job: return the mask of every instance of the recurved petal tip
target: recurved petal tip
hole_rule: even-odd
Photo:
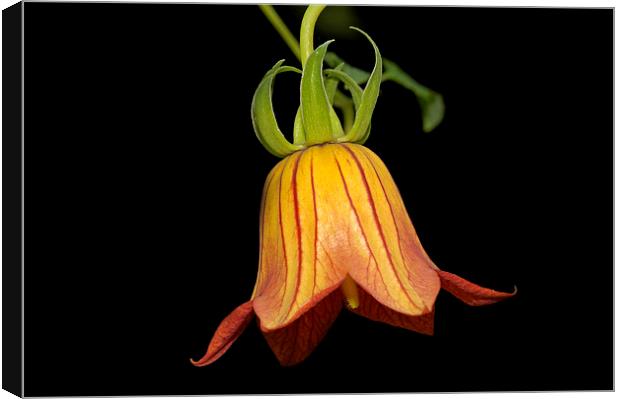
[[[441,287],[465,303],[471,306],[478,306],[492,304],[504,299],[514,296],[517,292],[516,286],[512,293],[501,292],[479,286],[464,279],[452,273],[440,270],[437,271],[441,281]]]
[[[253,317],[254,313],[251,300],[238,307],[232,312],[221,322],[209,344],[207,351],[203,357],[197,361],[190,359],[190,362],[195,366],[200,367],[208,365],[214,362],[224,354],[245,329]]]

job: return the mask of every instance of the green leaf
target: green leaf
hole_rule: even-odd
[[[375,64],[372,72],[366,84],[360,100],[353,125],[348,133],[338,141],[346,142],[359,142],[363,139],[367,138],[371,120],[378,97],[380,86],[382,79],[382,59],[378,48],[372,39],[363,31],[354,27],[350,28],[360,32],[368,39],[374,48],[375,56]]]
[[[251,107],[251,113],[253,126],[257,137],[260,142],[269,152],[278,157],[284,157],[295,151],[302,149],[302,145],[294,145],[289,142],[281,131],[278,126],[273,107],[272,100],[272,95],[274,79],[277,74],[284,72],[293,72],[302,73],[299,69],[287,66],[281,66],[284,60],[280,60],[272,69],[266,73],[254,94]]]
[[[423,123],[423,128],[424,132],[430,132],[440,124],[443,119],[445,111],[445,106],[442,95],[420,84],[405,72],[395,63],[385,58],[385,65],[384,80],[390,80],[412,91],[416,96],[421,108]]]
[[[362,84],[366,82],[370,76],[370,73],[351,65],[347,63],[341,58],[333,52],[328,52],[325,57],[325,61],[330,67],[335,68],[337,65],[344,64],[344,65],[342,70],[347,74],[358,84]]]
[[[301,87],[301,105],[303,126],[306,138],[306,143],[311,145],[332,141],[343,135],[342,127],[336,113],[330,103],[326,90],[323,75],[323,61],[328,45],[334,40],[330,40],[320,46],[308,57],[302,74]]]

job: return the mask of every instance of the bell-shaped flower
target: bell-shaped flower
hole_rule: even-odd
[[[433,333],[433,313],[436,296],[442,287],[469,305],[489,304],[513,295],[480,287],[450,273],[438,269],[423,249],[394,182],[383,162],[368,148],[355,144],[324,144],[294,153],[278,163],[268,176],[265,184],[260,220],[260,257],[258,277],[251,299],[232,312],[218,328],[206,354],[196,365],[206,365],[218,359],[246,327],[255,313],[259,317],[260,327],[273,351],[283,365],[295,364],[306,358],[318,344],[340,312],[344,299],[351,310],[370,319],[428,334]]]
[[[193,364],[200,366],[208,365],[223,355],[256,315],[261,329],[269,345],[282,365],[292,365],[304,360],[321,341],[343,307],[370,319],[432,336],[435,300],[441,287],[469,305],[486,305],[514,295],[481,287],[437,267],[423,249],[398,190],[387,168],[377,155],[362,145],[370,131],[370,118],[378,96],[382,67],[379,51],[371,40],[375,50],[375,67],[363,91],[353,80],[339,69],[323,71],[322,66],[328,42],[315,50],[304,65],[301,87],[301,105],[296,120],[294,144],[285,140],[277,125],[271,103],[273,80],[278,73],[299,70],[278,64],[266,74],[255,94],[252,108],[254,125],[259,140],[274,154],[285,158],[274,167],[266,179],[260,212],[260,255],[258,276],[251,298],[225,318],[216,331],[204,356]],[[330,104],[331,95],[324,82],[325,74],[344,83],[351,93],[357,112],[354,124],[344,130]]]

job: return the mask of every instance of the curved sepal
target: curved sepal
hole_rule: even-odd
[[[331,105],[327,93],[323,76],[323,61],[328,45],[334,40],[330,40],[317,48],[308,58],[304,67],[301,83],[301,103],[303,127],[306,137],[306,143],[310,145],[323,143],[333,141],[339,137],[343,136],[343,130],[337,115]]]
[[[340,65],[343,65],[342,70],[354,80],[358,84],[363,84],[367,81],[370,76],[368,72],[360,69],[347,63],[341,58],[336,54],[332,52],[327,52],[325,57],[325,61],[330,67],[335,68]]]
[[[331,77],[329,77],[328,70],[324,70],[324,71],[328,76],[328,78],[325,83],[326,91],[330,104],[334,105],[334,100],[336,93],[338,85],[338,79]],[[338,70],[338,71],[342,70],[344,64],[341,64],[337,66],[332,70]]]
[[[346,73],[338,69],[325,69],[325,74],[342,82],[351,94],[354,104],[356,111],[357,111],[361,102],[363,91],[360,87],[352,77]]]
[[[353,77],[348,74],[337,69],[329,69],[324,72],[329,76],[335,78],[341,81],[345,86],[351,94],[355,109],[357,114],[359,107],[361,103],[363,91],[357,83]],[[360,138],[356,143],[364,144],[370,134],[371,127],[369,123],[366,134]]]
[[[349,132],[338,140],[340,142],[352,142],[359,143],[364,141],[368,136],[369,129],[372,116],[377,100],[379,93],[380,86],[382,78],[382,68],[383,68],[381,55],[378,48],[372,39],[363,31],[354,27],[350,28],[360,32],[369,40],[373,47],[375,52],[375,65],[362,94],[353,125]]]
[[[305,144],[306,139],[305,138],[305,133],[303,127],[302,117],[301,112],[301,106],[299,106],[295,116],[293,132],[293,145],[301,145]]]
[[[299,69],[287,66],[281,66],[284,60],[281,60],[269,71],[266,74],[255,92],[252,102],[251,113],[254,130],[258,139],[267,150],[274,155],[282,158],[294,152],[303,148],[301,145],[291,144],[285,137],[279,128],[275,115],[272,102],[272,95],[274,78],[278,73],[285,72],[293,72],[302,73]]]

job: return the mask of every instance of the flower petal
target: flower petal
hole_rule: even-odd
[[[442,288],[449,292],[456,297],[465,303],[471,306],[478,306],[492,304],[504,299],[514,296],[517,292],[516,287],[513,293],[501,292],[479,286],[464,279],[454,274],[445,271],[437,270],[441,281]]]
[[[383,322],[390,325],[407,329],[420,333],[428,335],[433,335],[434,329],[434,311],[420,316],[409,316],[395,311],[383,305],[374,299],[371,295],[360,289],[359,291],[359,306],[355,309],[349,309],[353,312],[369,319],[376,321]]]
[[[265,331],[279,329],[291,323],[340,285],[346,275],[346,264],[332,259],[333,250],[328,246],[334,239],[333,211],[337,208],[331,204],[329,199],[324,198],[325,182],[321,180],[323,176],[319,171],[324,167],[314,158],[314,148],[292,154],[277,165],[267,179],[263,196],[263,205],[261,213],[261,251],[259,272],[254,294],[254,309],[261,322],[261,328]]]
[[[281,329],[264,333],[266,340],[282,366],[288,366],[296,364],[307,358],[321,341],[337,317],[342,307],[342,296],[339,290],[335,290],[329,295],[291,324]]]
[[[383,162],[373,153],[365,147],[354,144],[345,144],[338,146],[333,146],[337,165],[336,172],[340,177],[345,191],[341,213],[348,209],[352,215],[349,222],[356,230],[356,237],[348,238],[350,242],[358,241],[345,250],[351,254],[349,273],[356,282],[382,304],[400,313],[412,316],[418,316],[431,312],[440,287],[440,282],[431,261],[422,248],[395,184]]]
[[[245,329],[253,317],[254,313],[251,300],[238,307],[223,320],[217,329],[209,345],[206,353],[199,361],[190,360],[194,366],[205,366],[214,362],[224,354]]]

